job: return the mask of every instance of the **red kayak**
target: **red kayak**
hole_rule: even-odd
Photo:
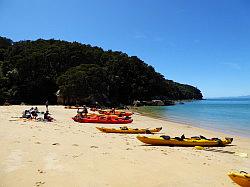
[[[131,118],[125,117],[119,117],[115,116],[117,117],[111,116],[94,116],[82,117],[76,116],[72,118],[75,121],[81,123],[101,123],[118,124],[124,124],[131,123],[133,120]]]

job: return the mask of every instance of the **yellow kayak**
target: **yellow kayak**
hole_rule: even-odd
[[[120,127],[119,129],[111,128],[97,127],[95,127],[99,130],[106,133],[118,133],[133,134],[140,134],[147,133],[151,134],[150,133],[158,132],[163,129],[161,128],[163,127],[152,129],[143,129],[131,128],[127,128],[126,126],[124,127]]]
[[[166,136],[162,135],[164,136],[153,137],[141,136],[137,136],[137,139],[144,143],[153,145],[157,145],[176,146],[225,146],[226,144],[230,144],[233,140],[233,138],[226,138],[225,140],[215,139],[205,139],[199,138],[201,139],[195,138],[173,138],[168,137],[170,136]]]
[[[16,121],[27,122],[36,121],[36,119],[32,118],[20,118]]]
[[[228,175],[235,183],[243,187],[250,187],[250,174],[249,174],[245,172],[229,172]]]

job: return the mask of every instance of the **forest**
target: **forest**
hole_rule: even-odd
[[[27,104],[44,104],[47,99],[52,104],[57,104],[59,96],[61,99],[61,104],[77,104],[98,102],[104,105],[130,105],[136,100],[151,100],[155,99],[166,100],[173,100],[202,99],[202,94],[200,90],[193,86],[185,84],[181,84],[168,79],[155,70],[154,68],[143,61],[136,56],[129,56],[125,53],[119,51],[105,50],[99,47],[78,43],[80,42],[70,42],[52,39],[48,40],[40,39],[33,41],[29,40],[14,42],[10,39],[4,37],[0,37],[0,104],[7,102],[14,104],[26,103]]]

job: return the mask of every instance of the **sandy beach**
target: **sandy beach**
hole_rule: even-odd
[[[109,186],[114,187],[118,186],[122,187],[134,186],[139,187],[194,186],[213,186],[217,187],[222,186],[237,186],[227,177],[227,172],[234,170],[243,170],[249,172],[250,161],[249,157],[250,153],[250,138],[235,136],[230,135],[181,124],[160,120],[137,114],[133,115],[134,123],[126,125],[129,127],[141,128],[142,127],[164,127],[160,135],[164,134],[172,136],[179,136],[183,134],[187,137],[198,135],[202,135],[208,137],[233,137],[234,140],[231,146],[211,148],[206,150],[196,150],[190,147],[147,146],[137,140],[136,135],[116,134],[108,134],[102,133],[95,128],[96,126],[115,127],[119,127],[123,125],[101,124],[82,124],[74,122],[71,118],[76,114],[76,110],[72,109],[66,109],[62,106],[49,106],[50,113],[57,120],[51,123],[37,122],[26,122],[16,121],[16,117],[20,116],[23,110],[32,106],[0,106],[0,183],[0,187],[33,186],[52,187],[87,186],[96,187]],[[45,106],[38,106],[39,111],[45,111]]]

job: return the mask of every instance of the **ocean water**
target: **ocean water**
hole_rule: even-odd
[[[139,108],[139,112],[141,112],[152,116],[159,117],[169,120],[186,124],[191,124],[191,125],[213,130],[221,131],[226,133],[248,137],[250,137],[250,98],[240,98],[236,99],[211,99],[196,101],[188,102],[184,102],[184,104],[179,104],[172,106],[147,106]]]

